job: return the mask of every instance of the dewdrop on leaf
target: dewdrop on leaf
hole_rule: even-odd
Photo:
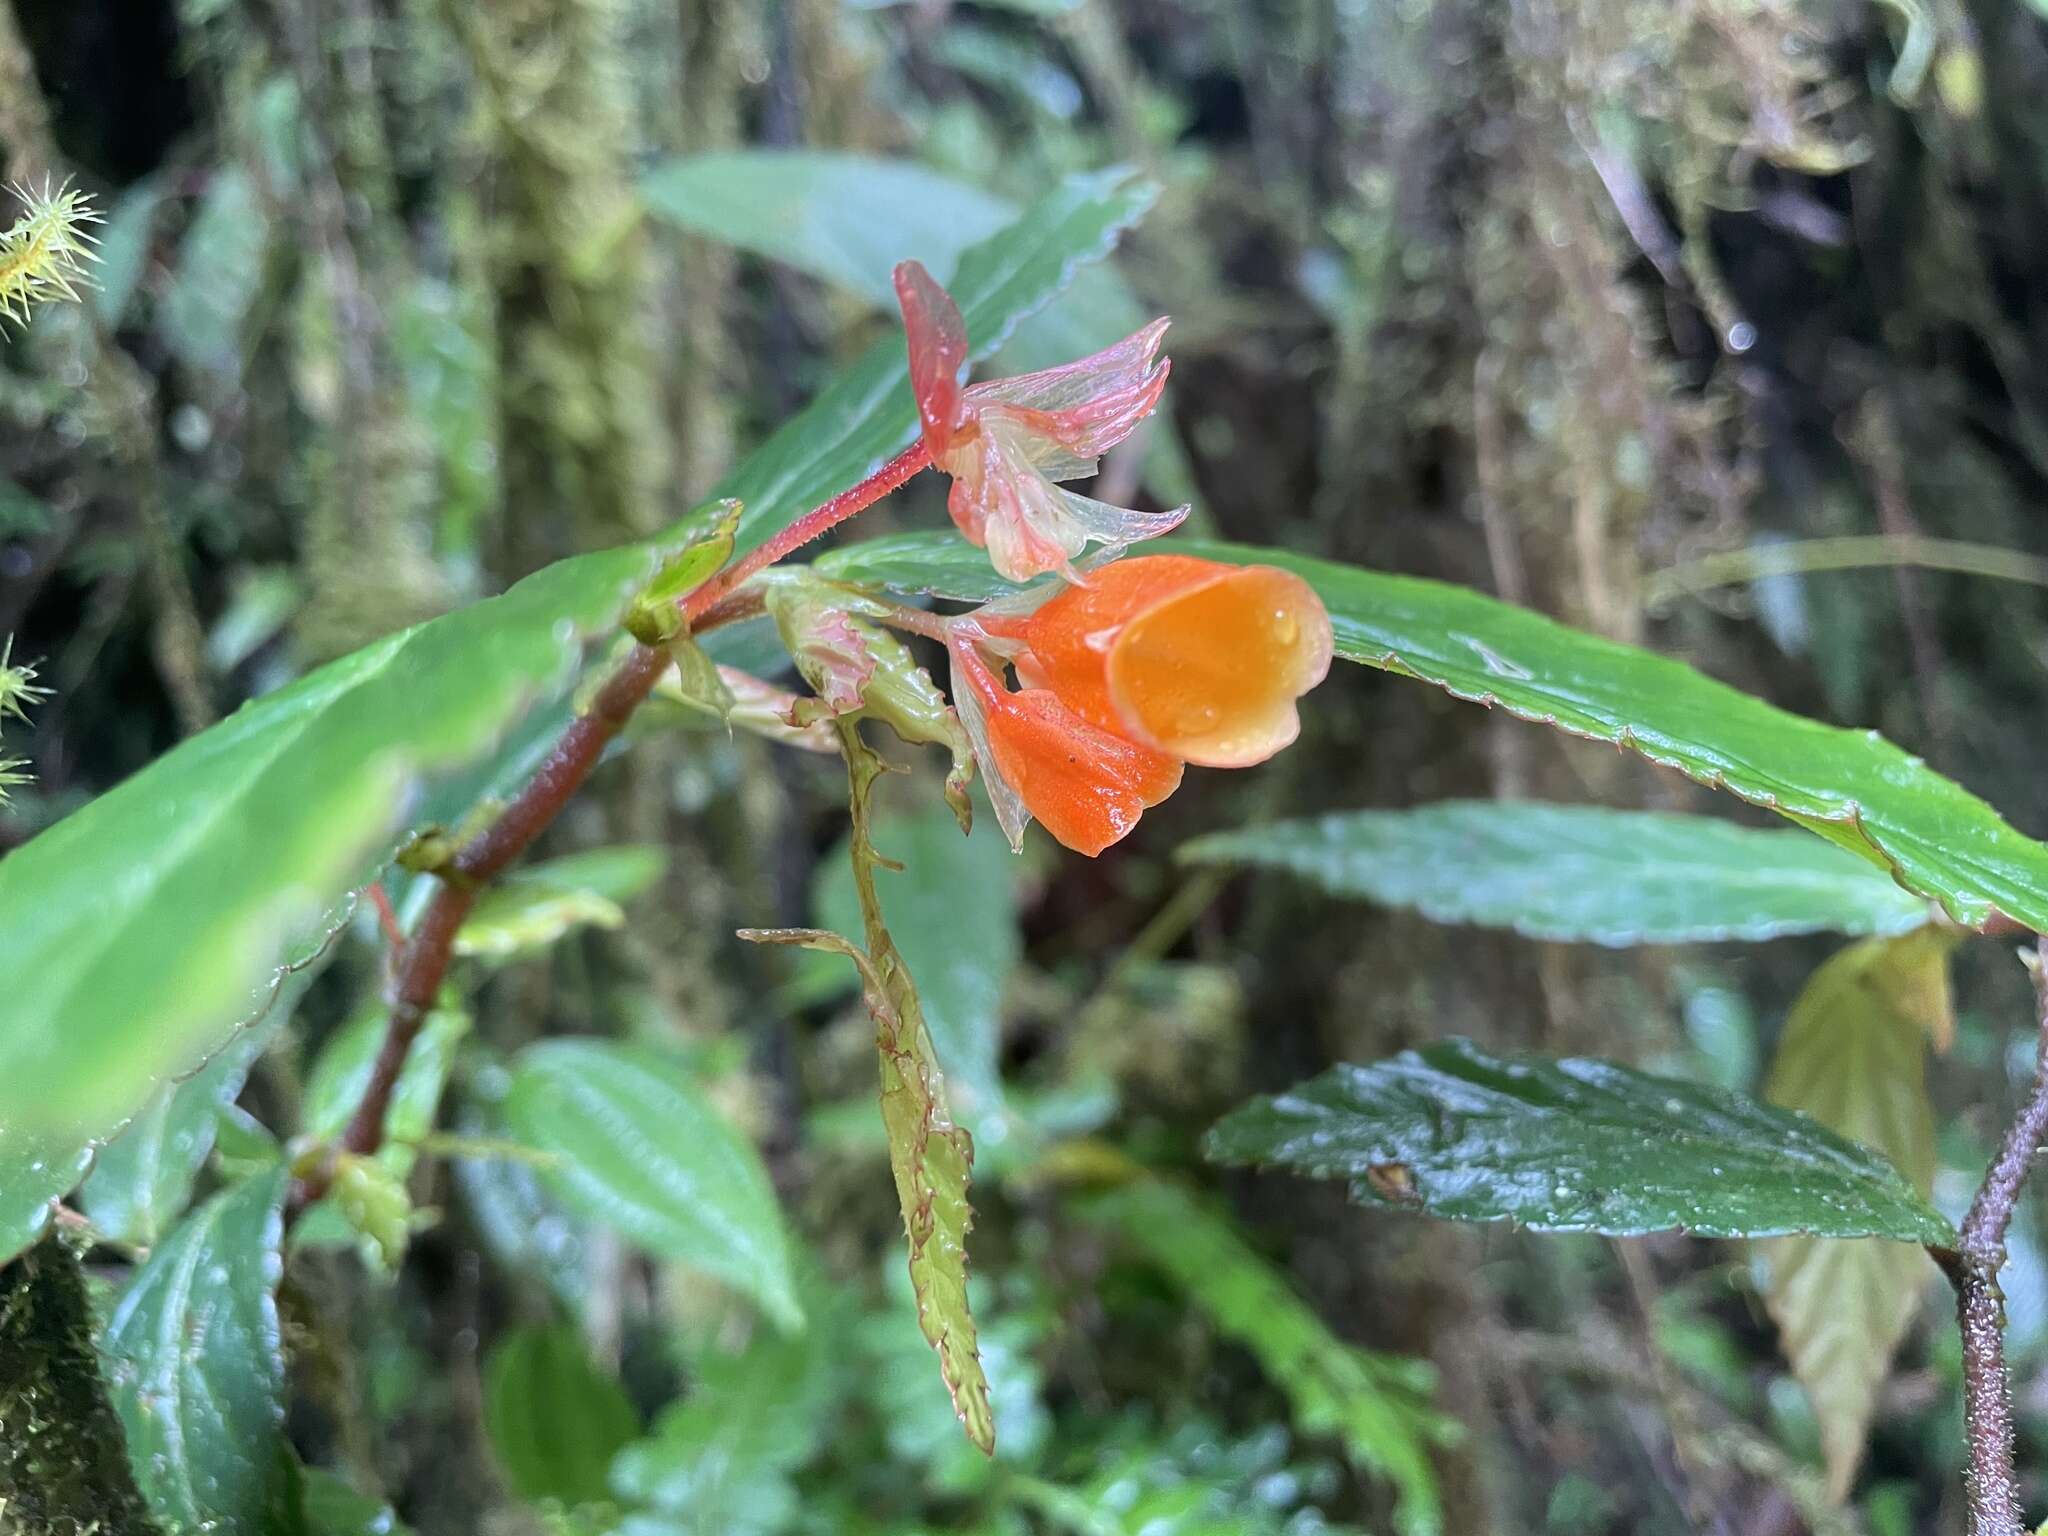
[[[65,184],[54,187],[46,180],[40,192],[21,184],[8,189],[24,209],[13,225],[0,234],[0,315],[25,323],[33,306],[55,299],[77,302],[79,285],[91,286],[86,268],[98,258],[86,226],[102,221],[99,213],[90,206],[88,195]]]

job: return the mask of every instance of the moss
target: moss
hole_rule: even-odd
[[[78,1260],[54,1234],[0,1270],[0,1533],[17,1536],[161,1536],[137,1492],[127,1460],[121,1424],[106,1394],[93,1344],[93,1318]]]

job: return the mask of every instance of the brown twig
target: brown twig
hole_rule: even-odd
[[[1996,1278],[2006,1258],[2005,1238],[2022,1185],[2048,1131],[2048,936],[2037,940],[2036,978],[2040,1040],[2034,1081],[1965,1217],[1956,1254],[1936,1254],[1956,1287],[1963,1344],[1963,1384],[1968,1461],[1967,1476],[1972,1536],[2025,1536],[2015,1469],[2013,1409],[2005,1359],[2003,1298]]]
[[[527,784],[495,820],[460,849],[436,872],[441,884],[404,949],[387,1030],[367,1086],[339,1142],[339,1152],[355,1156],[371,1156],[382,1144],[387,1110],[411,1045],[431,1012],[448,969],[456,936],[483,886],[513,862],[558,815],[667,668],[670,655],[663,649],[637,644],[584,712],[569,725]],[[295,1195],[294,1206],[301,1209],[324,1195],[333,1174],[329,1166],[309,1172]]]

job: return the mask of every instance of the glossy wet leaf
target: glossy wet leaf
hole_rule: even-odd
[[[93,1143],[82,1139],[68,1141],[35,1135],[0,1124],[0,1263],[7,1262],[36,1242],[49,1227],[53,1204],[83,1180],[93,1163]]]
[[[212,1531],[220,1536],[269,1536],[288,1494],[282,1439],[284,1364],[275,1291],[282,1272],[283,1206],[289,1175],[282,1166],[226,1189],[195,1209],[152,1251],[147,1263],[130,1279],[108,1321],[101,1341],[111,1390],[126,1433],[129,1457],[142,1493],[169,1531]]]
[[[243,708],[0,860],[0,929],[9,935],[9,1027],[0,1033],[0,1124],[107,1132],[135,1111],[161,1078],[190,1070],[263,1009],[282,971],[317,954],[348,913],[348,897],[389,855],[424,784],[482,758],[533,701],[569,682],[589,640],[608,631],[657,562],[651,550],[637,547],[561,562],[493,599],[379,641]]]
[[[593,1040],[556,1040],[530,1047],[519,1055],[502,1111],[514,1136],[551,1159],[538,1167],[539,1178],[573,1210],[608,1225],[642,1249],[701,1269],[756,1299],[781,1328],[801,1327],[802,1314],[791,1287],[790,1256],[779,1206],[757,1151],[713,1108],[681,1066],[652,1050]]]
[[[529,1500],[554,1499],[571,1506],[607,1497],[609,1469],[614,1455],[639,1434],[639,1418],[618,1381],[592,1363],[580,1333],[570,1326],[527,1326],[510,1332],[494,1347],[484,1369],[484,1428],[496,1460],[516,1495]]]
[[[1935,1125],[1924,1074],[1928,1046],[1954,1030],[1947,968],[1952,936],[1929,932],[1894,940],[1867,940],[1837,953],[1814,974],[1791,1009],[1764,1091],[1770,1102],[1806,1113],[1825,1126],[1884,1155],[1923,1196],[1930,1191],[1935,1167]],[[1832,1496],[1843,1499],[1850,1488],[1893,1356],[1935,1271],[1924,1250],[1910,1244],[1787,1236],[1758,1244],[1770,1272],[1764,1300],[1779,1330],[1781,1347],[1808,1396],[1818,1422]]]
[[[135,1119],[99,1152],[92,1172],[80,1191],[80,1206],[100,1233],[117,1240],[152,1246],[188,1203],[199,1171],[213,1148],[222,1107],[235,1101],[250,1070],[289,1009],[276,1007],[263,1025],[246,1030],[190,1078],[159,1088]]]
[[[1085,1215],[1114,1229],[1157,1264],[1222,1333],[1244,1345],[1287,1396],[1297,1426],[1308,1435],[1333,1435],[1360,1469],[1391,1482],[1398,1491],[1393,1526],[1404,1536],[1428,1536],[1442,1529],[1442,1505],[1429,1444],[1451,1437],[1456,1426],[1429,1405],[1434,1376],[1427,1363],[1373,1354],[1340,1340],[1278,1270],[1253,1249],[1227,1217],[1178,1185],[1150,1177],[1141,1177],[1081,1204]]]
[[[866,948],[838,934],[821,930],[752,931],[746,937],[840,954],[857,966],[866,1005],[875,1025],[881,1077],[881,1113],[908,1246],[908,1266],[920,1329],[939,1357],[941,1373],[968,1439],[987,1454],[995,1453],[995,1423],[968,1294],[966,1240],[974,1219],[968,1196],[974,1153],[973,1137],[952,1116],[943,1072],[922,1012],[917,986],[890,934],[875,883],[879,861],[871,839],[871,793],[883,765],[860,736],[857,722],[836,721],[849,771],[853,838],[849,851]]]
[[[1417,911],[1437,922],[1506,928],[1532,938],[1617,945],[1765,939],[1824,930],[1856,935],[1906,932],[1931,921],[1931,908],[1866,861],[1800,830],[1755,830],[1712,818],[1563,805],[1479,801],[1442,803],[1408,811],[1338,813],[1314,819],[1277,822],[1199,837],[1178,852],[1182,862],[1285,869],[1334,894]]]
[[[1724,1090],[1589,1059],[1499,1058],[1454,1038],[1366,1066],[1340,1065],[1284,1094],[1256,1099],[1225,1118],[1206,1139],[1207,1156],[1220,1164],[1272,1166],[1312,1177],[1344,1179],[1357,1203],[1469,1221],[1510,1220],[1533,1229],[1623,1236],[1678,1229],[1709,1237],[1777,1236],[1885,1237],[1952,1247],[1956,1232],[1888,1161],[1805,1118]]]
[[[1956,921],[1977,928],[2001,912],[2034,929],[2048,929],[2048,847],[2017,832],[1986,803],[1873,732],[1831,726],[1782,711],[1665,656],[1590,635],[1466,588],[1253,546],[1172,539],[1148,547],[1239,563],[1267,563],[1298,573],[1315,588],[1330,612],[1339,656],[1432,683],[1454,695],[1595,740],[1613,743],[1792,819],[1889,871],[1905,889],[1940,904]],[[817,567],[838,579],[975,601],[1014,592],[957,535],[894,535],[826,555]]]
[[[1022,954],[1015,893],[1017,866],[992,816],[983,815],[968,838],[944,805],[932,804],[912,815],[877,817],[873,831],[878,852],[904,866],[900,871],[880,869],[875,877],[881,912],[904,965],[915,980],[925,1022],[946,1079],[948,1095],[962,1122],[985,1139],[1003,1102],[998,1070],[1003,988]],[[839,932],[857,932],[862,921],[848,847],[843,840],[820,865],[813,900],[821,926]],[[840,975],[845,969],[818,957]]]

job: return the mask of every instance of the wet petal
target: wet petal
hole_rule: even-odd
[[[944,456],[939,465],[956,479],[948,504],[953,519],[970,541],[986,548],[997,571],[1011,581],[1024,581],[1054,570],[1077,584],[1085,580],[1072,565],[1091,540],[1116,547],[1171,531],[1186,515],[1187,508],[1154,514],[1119,508],[1061,489],[1035,464],[1013,422],[997,420],[985,422],[978,436]]]
[[[965,419],[961,380],[970,353],[963,319],[952,298],[917,261],[905,261],[894,269],[893,280],[905,324],[910,375],[927,446],[935,458],[952,443]]]
[[[954,645],[956,707],[975,745],[997,814],[1014,847],[1020,847],[1024,826],[1034,817],[1064,846],[1093,857],[1129,834],[1145,810],[1169,796],[1182,780],[1182,765],[1171,758],[1087,723],[1047,690],[1029,689],[1014,693],[1005,689],[971,643]]]
[[[965,393],[969,408],[1006,416],[1032,436],[1060,446],[1067,460],[1090,468],[1055,470],[1048,461],[1045,471],[1057,480],[1084,475],[1108,448],[1123,440],[1156,405],[1171,367],[1166,359],[1153,360],[1169,322],[1163,317],[1106,350],[1065,365],[973,386]]]
[[[1184,555],[1127,558],[1091,576],[1089,585],[1059,593],[1020,619],[993,618],[990,630],[1028,646],[1031,673],[1092,723],[1185,760],[1208,766],[1239,767],[1262,761],[1292,741],[1299,730],[1294,701],[1326,676],[1334,646],[1328,617],[1319,599],[1301,578],[1269,566],[1236,567]]]

